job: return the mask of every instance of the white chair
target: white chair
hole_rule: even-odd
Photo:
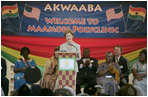
[[[137,92],[137,96],[144,96],[144,91],[139,87],[134,85],[135,88]]]

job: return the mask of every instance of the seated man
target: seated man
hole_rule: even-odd
[[[119,83],[120,87],[121,87],[127,84],[129,80],[128,81],[129,71],[129,63],[127,59],[121,55],[122,53],[122,47],[118,45],[117,44],[114,48],[114,55],[113,62],[118,63],[120,67],[121,71],[120,80],[120,85]]]
[[[87,83],[87,85],[96,85],[96,75],[97,77],[96,73],[98,65],[98,61],[94,58],[90,58],[90,49],[86,48],[83,50],[83,57],[78,61],[78,65],[79,71],[77,77],[76,88],[76,92],[77,94],[81,93],[80,90],[80,85],[85,84],[83,83]]]
[[[4,92],[5,96],[8,96],[9,86],[9,81],[6,77],[7,73],[6,75],[7,71],[7,67],[6,60],[1,57],[1,86]]]
[[[120,71],[121,73],[120,69],[120,66],[116,63],[112,61],[113,59],[113,54],[111,52],[107,52],[106,55],[106,61],[102,63],[98,66],[97,74],[98,74],[96,81],[97,81],[97,84],[102,86],[104,90],[104,94],[110,96],[115,96],[118,90],[119,90],[118,85],[120,82]]]

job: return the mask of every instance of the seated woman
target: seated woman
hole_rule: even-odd
[[[43,88],[47,88],[53,91],[56,89],[56,85],[58,76],[58,59],[54,53],[54,56],[52,57],[46,62],[44,72],[42,79],[41,86]],[[57,51],[59,51],[60,47],[55,47],[55,51],[54,49],[55,53]]]
[[[147,50],[145,49],[146,50],[142,50],[139,55],[139,61],[137,61],[137,62],[133,64],[132,71],[132,72],[134,76],[134,84],[135,86],[139,86],[144,92],[144,96],[148,95],[147,94]]]
[[[27,84],[27,82],[24,78],[24,73],[27,67],[36,67],[36,64],[34,60],[28,57],[28,56],[30,52],[29,48],[25,47],[23,47],[22,49],[21,47],[20,55],[23,57],[19,59],[18,58],[15,64],[14,71],[15,75],[14,76],[14,89],[15,91],[19,88],[24,84]]]
[[[112,59],[113,61],[113,54],[111,52],[107,52],[109,53],[106,53],[106,61],[105,63],[101,63],[98,67],[97,73],[98,75],[96,80],[97,84],[102,86],[104,89],[104,94],[107,95],[115,95],[118,90],[118,85],[120,81],[120,68],[118,64],[113,62]]]

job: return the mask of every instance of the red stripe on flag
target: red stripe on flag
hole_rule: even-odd
[[[130,10],[133,11],[138,12],[142,12],[146,13],[146,12],[145,8],[139,7],[135,8],[130,5]]]
[[[7,10],[15,10],[17,8],[17,4],[16,4],[12,6],[6,5],[2,7],[2,11]]]

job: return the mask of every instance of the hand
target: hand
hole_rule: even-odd
[[[115,78],[115,79],[119,85],[120,82],[120,78]]]
[[[87,60],[86,60],[85,64],[87,67],[90,63],[90,59],[89,59]]]
[[[112,63],[108,64],[108,65],[111,71],[112,70],[113,70],[114,67]]]
[[[82,65],[84,68],[86,66],[84,62]]]
[[[98,76],[102,76],[107,73],[107,70],[104,70],[100,72],[99,71]]]
[[[20,71],[25,72],[26,68],[25,69],[24,67],[20,69],[22,70]]]

